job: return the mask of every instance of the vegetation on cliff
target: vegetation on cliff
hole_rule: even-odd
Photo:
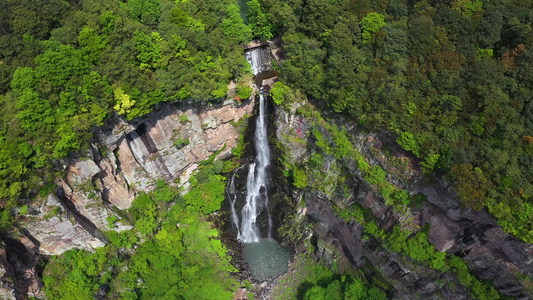
[[[418,157],[425,171],[446,175],[453,182],[460,197],[465,205],[477,210],[486,208],[506,231],[528,242],[533,242],[533,167],[533,100],[533,77],[530,71],[533,65],[533,32],[531,20],[532,1],[421,1],[414,3],[400,0],[382,1],[373,0],[353,1],[281,1],[261,0],[262,7],[271,23],[275,33],[281,36],[286,53],[280,74],[282,81],[293,89],[301,91],[310,97],[324,102],[329,109],[350,117],[367,130],[377,131],[384,130],[396,135],[398,144]],[[282,101],[281,89],[273,95],[278,103]]]
[[[226,96],[230,79],[239,80],[240,76],[250,72],[240,44],[251,39],[251,31],[235,11],[236,1],[170,1],[152,0],[67,2],[56,0],[44,0],[37,3],[29,1],[3,1],[0,7],[0,197],[4,208],[17,205],[16,200],[34,195],[34,189],[46,183],[45,178],[54,176],[54,162],[84,147],[91,138],[93,129],[104,124],[105,120],[115,114],[124,115],[129,120],[145,115],[158,103],[172,101],[211,101]],[[240,95],[249,95],[250,90],[241,90]]]
[[[191,180],[192,189],[182,197],[176,189],[159,180],[156,190],[146,194],[141,194],[135,199],[131,208],[127,211],[125,220],[130,220],[135,227],[131,230],[118,233],[112,231],[106,232],[112,243],[91,253],[81,250],[71,250],[57,257],[52,257],[42,273],[47,299],[94,299],[97,294],[108,299],[232,299],[232,293],[239,285],[230,275],[237,271],[230,262],[231,258],[219,237],[219,233],[207,219],[209,213],[219,209],[224,197],[225,178],[221,176],[222,161],[215,161],[215,163],[203,166]]]
[[[236,95],[244,100],[254,92],[248,84],[250,72],[240,46],[255,37],[266,40],[279,36],[283,44],[283,60],[279,80],[270,91],[273,101],[287,110],[298,99],[307,97],[327,111],[356,121],[352,123],[368,131],[386,131],[393,135],[398,145],[416,156],[424,173],[443,176],[452,182],[463,204],[475,210],[488,209],[504,230],[529,243],[533,242],[533,167],[533,1],[465,0],[446,1],[364,0],[301,1],[251,0],[244,23],[237,1],[192,0],[66,1],[57,0],[23,1],[8,0],[0,3],[0,232],[10,231],[15,221],[12,208],[37,195],[50,193],[62,159],[87,147],[95,128],[103,126],[107,119],[121,114],[129,121],[149,113],[158,102],[214,102],[226,96],[230,79],[237,82]],[[162,181],[153,192],[139,194],[120,222],[129,222],[133,230],[105,233],[112,243],[91,253],[75,249],[50,259],[42,275],[48,299],[92,299],[98,297],[133,299],[230,299],[238,283],[230,276],[235,270],[211,220],[224,198],[224,165],[212,156],[190,181],[191,190],[183,196]],[[316,146],[308,162],[288,166],[285,172],[295,189],[315,190],[323,194],[348,193],[342,168],[351,163],[383,197],[386,204],[405,214],[422,200],[389,182],[384,168],[369,164],[353,146],[347,133],[321,117],[319,113],[302,106],[297,113],[311,120],[307,139]],[[338,216],[362,226],[365,236],[379,242],[379,246],[441,274],[453,274],[475,299],[497,299],[501,296],[492,285],[475,277],[461,257],[437,251],[423,230],[395,226],[389,231],[380,228],[375,216],[356,205],[336,208]],[[385,299],[385,288],[374,286],[361,274],[341,274],[332,268],[312,263],[296,286],[298,299]],[[242,136],[232,154],[240,158],[246,145]],[[176,149],[188,144],[189,139],[175,138]],[[287,229],[303,240],[303,233],[294,228]],[[306,143],[299,133],[292,141]],[[18,213],[25,215],[29,206],[22,206]],[[116,217],[109,217],[109,225],[117,222]]]

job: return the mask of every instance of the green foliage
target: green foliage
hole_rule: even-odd
[[[122,3],[113,0],[107,3],[93,2],[82,5],[72,5],[65,1],[46,0],[38,5],[25,1],[11,1],[2,6],[0,24],[3,33],[0,39],[0,137],[1,143],[0,198],[13,204],[15,198],[28,198],[30,192],[54,175],[54,161],[88,145],[95,127],[103,125],[107,117],[112,116],[114,110],[131,120],[150,112],[155,104],[165,101],[191,100],[196,101],[208,101],[226,96],[228,83],[246,73],[248,64],[234,38],[227,39],[223,30],[221,15],[233,4],[232,15],[235,16],[236,3],[186,2],[162,2],[158,0],[133,0]]]
[[[429,154],[421,164],[423,169],[425,173],[429,173],[435,169],[438,165],[440,157],[441,157],[440,154]]]
[[[462,164],[460,165],[456,165],[451,168],[450,173],[455,180],[456,189],[460,198],[462,199],[464,204],[474,209],[478,210],[484,208],[487,204],[489,200],[485,192],[486,186],[490,184],[482,170],[478,167],[474,168],[471,164]]]
[[[240,99],[245,100],[250,98],[253,92],[253,88],[252,87],[248,85],[244,85],[244,86],[238,84],[236,89],[237,95]]]
[[[161,0],[128,0],[128,6],[131,18],[133,18],[149,25],[152,25],[156,23],[160,16],[160,10]]]
[[[120,114],[126,114],[131,112],[131,108],[135,105],[136,101],[131,99],[130,95],[125,94],[121,87],[119,87],[114,90],[114,95],[116,102],[116,106],[115,104],[114,109]]]
[[[8,209],[2,209],[0,213],[0,231],[5,232],[11,230],[14,224],[15,224],[15,220],[10,210]]]
[[[478,49],[477,52],[477,60],[480,61],[484,59],[484,58],[488,58],[493,57],[493,49]]]
[[[294,180],[294,186],[297,188],[302,189],[308,186],[308,177],[304,169],[297,168],[296,171],[295,169],[293,174]]]
[[[464,16],[470,17],[471,16],[475,13],[481,11],[483,6],[483,2],[479,0],[458,0],[454,2],[453,7],[456,10],[460,11],[460,13]]]
[[[230,263],[230,257],[227,250],[221,242],[213,224],[207,221],[203,211],[210,212],[214,210],[203,203],[188,203],[197,195],[209,194],[209,197],[224,198],[224,178],[217,174],[222,170],[222,162],[218,161],[213,164],[202,166],[192,181],[194,186],[184,199],[179,196],[176,189],[168,185],[162,180],[156,181],[156,188],[148,194],[140,194],[133,202],[126,215],[135,225],[134,229],[118,233],[114,231],[105,232],[112,244],[99,249],[93,254],[77,250],[71,250],[50,261],[45,268],[43,281],[45,285],[46,294],[49,299],[93,299],[100,287],[106,286],[106,297],[112,298],[143,299],[230,299],[237,283],[229,274],[237,271]],[[143,234],[142,244],[136,234]],[[118,248],[128,248],[128,251],[118,251]]]
[[[314,300],[323,299],[331,300],[374,299],[387,299],[385,292],[379,288],[366,281],[364,277],[358,276],[338,274],[329,268],[313,261],[309,258],[302,256],[297,258],[298,268],[298,273],[294,275],[297,278],[291,278],[284,287],[285,291],[280,291],[274,290],[273,294],[281,299],[305,299]],[[282,277],[281,281],[286,280]]]
[[[362,35],[363,42],[368,42],[371,38],[371,36],[380,30],[386,25],[385,21],[385,17],[381,14],[374,12],[373,12],[367,15],[361,20],[359,24],[362,30],[363,30]]]
[[[79,34],[78,40],[79,44],[82,48],[82,50],[86,56],[88,56],[91,62],[95,62],[98,61],[100,55],[107,45],[107,40],[103,37],[97,34],[96,30],[89,27],[84,27],[82,31]]]
[[[365,175],[365,179],[371,184],[377,185],[386,182],[386,177],[387,173],[379,166],[375,166],[371,167],[370,171],[368,173],[366,177]]]
[[[272,26],[269,21],[267,15],[262,12],[261,5],[258,0],[252,0],[247,2],[249,8],[247,14],[247,20],[252,32],[253,36],[261,39],[262,40],[268,40],[273,37],[272,30]]]
[[[90,67],[88,59],[81,50],[76,49],[69,45],[65,45],[54,42],[50,42],[46,44],[47,46],[47,51],[37,57],[36,60],[37,67],[35,68],[36,76],[47,81],[57,88],[60,86],[66,86],[69,81],[74,77],[78,77],[83,75],[89,73]]]
[[[187,139],[181,138],[182,137],[178,137],[174,140],[173,144],[175,147],[179,149],[189,144],[191,142]]]
[[[428,234],[429,226],[415,234],[407,230],[401,229],[400,225],[394,226],[391,233],[379,228],[378,224],[375,217],[367,217],[363,208],[357,204],[347,209],[337,209],[337,213],[347,221],[354,220],[364,226],[365,233],[367,233],[382,241],[384,246],[397,253],[403,253],[408,257],[416,261],[426,264],[432,268],[441,272],[453,271],[463,285],[471,290],[472,296],[476,299],[499,299],[500,296],[493,286],[483,283],[470,273],[464,261],[458,257],[454,256],[450,256],[443,252],[438,252],[428,240]],[[367,299],[358,297],[367,297],[360,293],[361,288],[356,288],[350,299]]]
[[[270,95],[276,104],[279,105],[283,104],[285,102],[292,103],[293,99],[293,97],[292,92],[289,87],[284,84],[280,81],[279,81],[275,83],[270,91]]]
[[[139,54],[136,56],[140,64],[141,69],[153,68],[157,68],[160,61],[161,61],[162,57],[161,49],[154,40],[160,38],[158,33],[154,32],[151,37],[147,35],[141,31],[137,30],[135,34],[134,40],[136,44],[136,48]]]
[[[244,135],[241,131],[238,138],[238,142],[237,146],[232,149],[231,148],[231,152],[236,156],[234,157],[241,158],[244,153],[244,152],[246,145],[244,141]]]
[[[412,133],[406,132],[402,132],[396,141],[402,148],[406,150],[411,151],[416,155],[419,156],[419,146],[415,137]]]
[[[180,114],[179,119],[180,123],[184,124],[188,122],[189,120],[188,115],[186,114]]]
[[[24,205],[20,207],[19,214],[21,215],[26,215],[28,212],[28,205]]]
[[[110,231],[106,232],[106,236],[111,242],[111,244],[118,248],[125,248],[129,249],[133,247],[133,245],[138,243],[139,240],[136,235],[134,230],[128,230],[124,231],[120,231],[122,232],[118,233],[115,231]]]
[[[115,223],[117,220],[117,219],[116,215],[112,215],[106,218],[108,225],[109,228],[113,228],[115,227]]]
[[[227,17],[223,21],[221,26],[226,36],[235,38],[241,43],[245,43],[251,40],[252,36],[252,29],[246,25],[240,15],[240,8],[236,5],[233,4],[227,7]]]
[[[468,267],[464,261],[460,258],[456,256],[452,256],[449,262],[450,267],[453,268],[457,275],[461,284],[470,289],[475,299],[481,299],[485,300],[494,299],[500,299],[498,292],[491,286],[484,284],[472,275],[469,271]]]
[[[95,253],[91,253],[81,250],[71,250],[66,252],[59,257],[52,258],[51,262],[47,266],[44,271],[43,276],[44,289],[48,299],[93,299],[96,292],[99,286],[107,282],[110,278],[103,276],[105,271],[110,264],[107,260],[107,256],[111,254],[114,249],[110,247],[98,248]]]
[[[201,168],[198,172],[195,179],[190,183],[194,188],[187,193],[184,198],[190,209],[195,211],[198,210],[204,214],[208,214],[220,209],[222,201],[224,200],[224,195],[225,187],[224,180],[225,178],[215,172],[216,171],[220,172],[222,170],[215,170],[213,166],[208,165]]]
[[[323,138],[322,132],[314,128],[312,132],[316,140],[315,144],[327,154],[333,154],[333,152],[331,149],[328,141]]]
[[[425,173],[449,174],[454,165],[470,164],[483,170],[483,178],[471,180],[480,191],[475,193],[475,201],[488,208],[504,230],[528,242],[533,241],[533,219],[524,212],[532,205],[533,186],[529,164],[533,162],[527,149],[520,140],[523,136],[530,135],[533,106],[530,101],[532,92],[530,70],[533,64],[529,50],[532,46],[531,25],[526,12],[531,11],[531,3],[516,1],[499,3],[497,7],[486,1],[460,0],[443,3],[422,2],[409,6],[403,1],[386,1],[328,2],[306,1],[287,4],[269,0],[263,0],[260,7],[274,26],[283,42],[284,60],[280,75],[280,81],[303,95],[325,103],[324,111],[334,111],[357,123],[361,130],[380,131],[396,134],[400,145],[423,160],[422,166]],[[321,131],[322,138],[317,137],[317,145],[331,153],[334,149],[329,135]],[[368,173],[370,166],[355,154],[356,163],[363,173]],[[379,190],[388,195],[393,195],[393,188],[381,186]],[[473,206],[466,197],[461,197],[468,206]],[[496,49],[507,49],[499,54]],[[459,183],[457,187],[468,185]]]

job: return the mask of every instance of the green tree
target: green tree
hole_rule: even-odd
[[[222,29],[226,36],[235,38],[241,43],[245,43],[251,40],[252,36],[252,29],[246,25],[240,15],[240,8],[236,5],[233,4],[227,7],[227,17],[223,21],[221,25]]]
[[[460,198],[466,206],[478,210],[482,209],[487,205],[488,201],[486,193],[487,188],[490,184],[490,182],[486,177],[482,170],[478,167],[474,168],[471,164],[461,164],[459,165],[454,165],[450,170],[450,174],[455,180],[456,189]]]
[[[275,83],[270,91],[270,95],[276,104],[279,105],[283,104],[286,101],[291,104],[293,100],[293,97],[292,92],[289,87],[284,84],[280,81],[279,81]]]
[[[146,69],[150,67],[155,68],[157,67],[162,58],[162,54],[159,45],[153,41],[153,37],[158,34],[152,34],[152,38],[141,31],[137,30],[135,33],[135,38],[136,48],[139,54],[136,56],[140,64],[140,69]]]
[[[161,14],[160,9],[161,4],[161,0],[129,0],[128,3],[129,12],[131,17],[140,21],[148,25],[152,25],[156,24]]]
[[[253,92],[253,88],[247,84],[242,85],[238,84],[236,88],[237,95],[243,100],[249,99],[251,96]]]
[[[317,285],[315,286],[314,286],[305,293],[304,300],[324,300],[329,299],[326,294],[326,289],[325,289],[322,287]]]
[[[114,91],[114,95],[116,102],[114,108],[118,113],[119,114],[126,114],[130,112],[131,112],[132,107],[136,104],[136,101],[131,99],[131,97],[123,91],[121,87],[117,87]]]
[[[379,31],[380,30],[386,25],[384,16],[381,14],[374,12],[370,13],[363,18],[360,22],[361,29],[363,30],[362,35],[363,42],[367,42],[371,39],[372,35]]]
[[[104,48],[105,49],[107,45],[107,41],[103,37],[98,35],[94,29],[88,27],[84,27],[84,28],[80,33],[78,39],[79,44],[82,48],[82,50],[87,57],[88,57],[91,62],[95,62],[99,60],[99,56]]]
[[[252,30],[253,36],[258,37],[262,40],[268,40],[273,37],[271,25],[267,17],[267,15],[262,12],[261,7],[259,0],[252,0],[247,3],[249,7],[247,14],[247,19],[248,23]]]
[[[416,155],[419,156],[419,152],[420,146],[419,146],[417,141],[412,133],[408,132],[402,132],[396,141],[402,148],[406,150],[411,151]]]

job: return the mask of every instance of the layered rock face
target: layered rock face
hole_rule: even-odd
[[[362,134],[348,124],[344,124],[354,144],[371,165],[379,165],[387,174],[387,180],[412,194],[422,193],[428,198],[420,207],[401,212],[386,204],[380,193],[362,177],[355,164],[337,160],[332,156],[325,155],[321,173],[322,189],[308,189],[304,196],[306,207],[301,213],[312,225],[313,235],[318,238],[318,249],[316,254],[326,260],[338,259],[355,268],[373,265],[378,272],[370,275],[382,276],[395,290],[393,297],[397,299],[412,299],[413,295],[419,295],[424,299],[470,299],[469,292],[452,272],[442,273],[420,264],[400,254],[390,251],[376,240],[365,235],[363,226],[355,222],[347,222],[338,216],[334,208],[346,208],[355,202],[373,213],[380,227],[390,232],[394,226],[408,227],[416,231],[429,224],[428,240],[439,251],[462,257],[472,273],[481,280],[489,280],[500,293],[518,299],[526,299],[530,296],[525,275],[533,276],[533,245],[522,242],[502,231],[495,219],[483,211],[472,211],[459,204],[457,196],[446,182],[434,179],[430,182],[423,176],[415,160],[402,150],[388,136]],[[312,121],[279,109],[276,116],[278,128],[276,133],[279,140],[287,151],[289,160],[293,163],[308,161],[316,150],[313,138],[306,138],[304,143],[294,138],[295,134],[306,137]],[[331,178],[342,178],[343,189],[329,184],[336,181]],[[383,151],[387,145],[387,156]]]
[[[138,192],[152,190],[159,178],[173,184],[184,185],[200,162],[207,159],[217,151],[221,151],[218,155],[222,157],[229,155],[238,142],[238,131],[230,122],[236,122],[245,116],[252,114],[254,104],[252,100],[243,104],[227,103],[206,109],[198,105],[178,107],[169,104],[161,106],[155,111],[142,118],[129,123],[121,118],[114,119],[95,135],[94,142],[83,157],[69,160],[66,165],[66,177],[58,183],[58,190],[40,203],[33,203],[30,209],[33,220],[27,224],[27,236],[37,241],[36,250],[43,254],[56,255],[73,248],[90,249],[103,246],[107,240],[101,231],[108,230],[122,231],[132,227],[118,222],[111,226],[110,219],[120,220],[120,216],[115,213],[117,209],[128,209]]]

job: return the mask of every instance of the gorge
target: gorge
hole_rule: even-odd
[[[267,130],[268,126],[267,105],[268,87],[262,86],[262,79],[256,80],[256,78],[262,78],[261,73],[270,70],[270,47],[261,46],[246,51],[245,54],[250,64],[259,93],[258,113],[253,141],[255,152],[255,159],[249,163],[245,189],[246,193],[245,202],[240,215],[235,211],[235,202],[237,198],[235,194],[235,172],[230,180],[228,193],[231,203],[231,218],[236,227],[238,240],[244,243],[243,255],[254,279],[260,282],[274,279],[287,271],[287,264],[291,256],[291,250],[280,246],[272,237],[273,226],[269,202],[269,193],[271,160],[269,140]],[[260,216],[266,217],[266,230],[262,236],[258,225]]]
[[[196,0],[178,1],[144,0],[69,1],[53,0],[0,0],[0,298],[65,300],[120,299],[246,300],[471,299],[533,299],[533,1],[462,0],[452,1],[361,0],[355,1]]]

